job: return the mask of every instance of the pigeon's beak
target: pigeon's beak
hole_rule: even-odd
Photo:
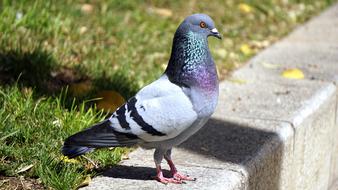
[[[211,34],[211,36],[213,36],[219,39],[222,39],[222,37],[216,28],[212,28],[214,29],[210,30]]]

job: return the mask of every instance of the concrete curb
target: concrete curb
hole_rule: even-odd
[[[217,110],[213,117],[204,128],[175,150],[173,156],[180,170],[198,178],[197,182],[189,182],[183,185],[163,185],[149,179],[155,172],[152,159],[152,151],[138,149],[130,154],[130,160],[123,161],[120,166],[113,167],[94,179],[90,185],[81,189],[221,189],[268,189],[303,189],[334,189],[338,179],[338,132],[337,115],[338,49],[338,3],[320,15],[297,29],[284,39],[265,50],[252,59],[246,66],[233,73],[232,77],[245,82],[237,83],[232,80],[222,82],[220,98]],[[281,77],[280,73],[286,68],[296,68],[304,71],[306,78],[302,80],[288,79]]]

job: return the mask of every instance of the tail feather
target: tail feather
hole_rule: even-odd
[[[73,158],[81,155],[93,150],[94,148],[111,147],[117,147],[130,146],[134,145],[138,143],[139,139],[136,135],[124,133],[116,132],[110,124],[109,120],[106,120],[89,128],[85,130],[75,134],[69,137],[65,140],[64,145],[62,149],[62,153],[70,158]]]
[[[95,149],[94,148],[74,146],[64,145],[62,148],[62,153],[69,158],[73,158],[81,155],[91,151]]]

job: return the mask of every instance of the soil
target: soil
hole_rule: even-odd
[[[10,177],[0,176],[0,190],[45,190],[46,188],[44,187],[39,179],[27,178],[22,177],[24,176],[16,177]]]

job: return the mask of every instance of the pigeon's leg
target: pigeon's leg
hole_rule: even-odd
[[[154,153],[154,160],[155,162],[157,175],[155,177],[156,180],[160,182],[165,184],[169,183],[173,183],[180,184],[183,182],[179,179],[171,178],[167,178],[163,176],[163,173],[161,167],[161,162],[163,159],[163,158],[165,151],[160,149],[156,149]]]
[[[168,163],[168,164],[170,168],[171,173],[174,179],[180,180],[195,181],[196,179],[197,178],[192,178],[187,175],[182,174],[178,172],[176,167],[173,162],[171,158],[171,149],[170,149],[165,152],[164,157]]]

